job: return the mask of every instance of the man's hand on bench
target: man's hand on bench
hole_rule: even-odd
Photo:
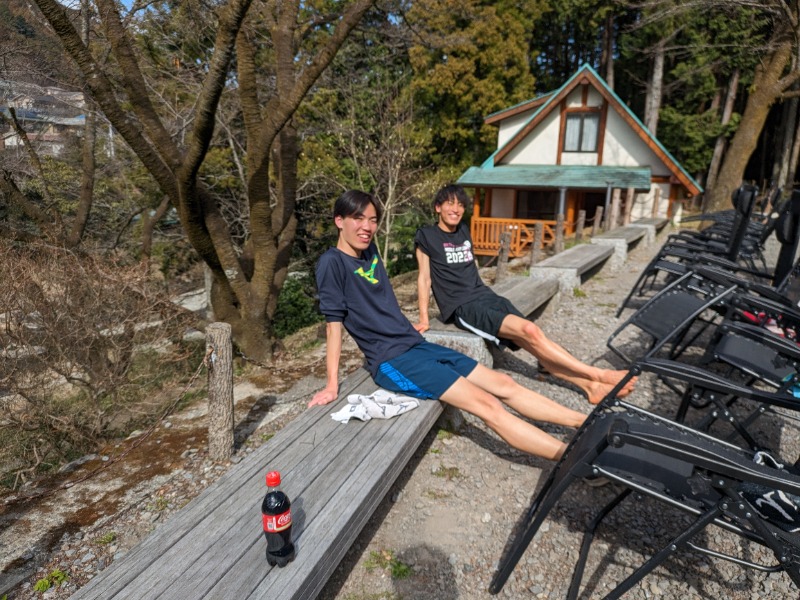
[[[429,330],[430,328],[429,322],[420,322],[413,325],[413,327],[420,333],[424,333],[424,332]]]
[[[338,390],[333,390],[326,388],[321,391],[316,393],[308,404],[308,408],[315,406],[320,405],[325,405],[332,402],[336,400],[338,396]]]

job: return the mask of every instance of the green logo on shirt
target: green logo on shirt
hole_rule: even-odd
[[[368,281],[373,284],[377,284],[378,280],[374,276],[375,269],[377,265],[378,261],[378,256],[375,256],[372,261],[371,267],[368,271],[364,271],[362,267],[359,267],[354,273],[364,278]]]

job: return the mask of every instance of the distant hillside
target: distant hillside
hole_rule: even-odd
[[[59,41],[52,33],[35,5],[24,0],[3,0],[0,4],[0,39],[3,39],[3,59],[0,63],[0,78],[31,83],[43,86],[55,86],[67,88],[76,86],[75,70]]]

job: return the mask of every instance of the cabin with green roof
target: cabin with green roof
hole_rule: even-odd
[[[474,190],[474,212],[470,223],[475,255],[494,255],[498,252],[500,234],[507,231],[512,234],[511,256],[522,256],[530,250],[535,223],[543,223],[545,246],[553,242],[557,214],[563,214],[568,234],[573,232],[579,211],[585,210],[587,219],[593,218],[598,206],[607,207],[615,190],[619,190],[624,206],[622,212],[632,219],[671,216],[674,203],[700,194],[703,190],[696,182],[589,65],[584,65],[559,89],[485,117],[485,122],[498,126],[498,149],[480,165],[471,167],[458,178],[458,183]]]

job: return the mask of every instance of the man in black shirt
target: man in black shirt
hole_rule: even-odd
[[[596,404],[619,382],[626,372],[597,368],[581,362],[562,347],[547,337],[536,324],[528,320],[505,298],[494,293],[481,279],[474,259],[469,229],[462,219],[470,200],[463,187],[451,184],[441,189],[435,197],[434,206],[438,219],[437,224],[420,228],[415,237],[416,253],[419,269],[418,282],[419,322],[414,326],[420,333],[429,329],[429,301],[431,288],[444,321],[481,336],[501,347],[508,347],[513,350],[523,348],[536,357],[542,367],[556,377],[572,383],[583,390],[591,404]],[[630,392],[635,379],[619,393],[623,396]]]
[[[338,398],[338,372],[343,328],[347,330],[365,355],[368,369],[376,384],[387,390],[424,399],[437,399],[478,416],[509,444],[520,450],[551,459],[558,459],[564,452],[566,444],[507,410],[504,404],[530,419],[574,427],[580,426],[587,417],[518,384],[509,376],[480,365],[472,358],[448,348],[425,341],[401,311],[373,240],[379,217],[379,206],[371,195],[357,191],[348,191],[337,200],[334,209],[334,221],[339,231],[338,243],[320,258],[316,272],[321,311],[326,319],[326,387],[313,396],[308,407],[330,403]]]

